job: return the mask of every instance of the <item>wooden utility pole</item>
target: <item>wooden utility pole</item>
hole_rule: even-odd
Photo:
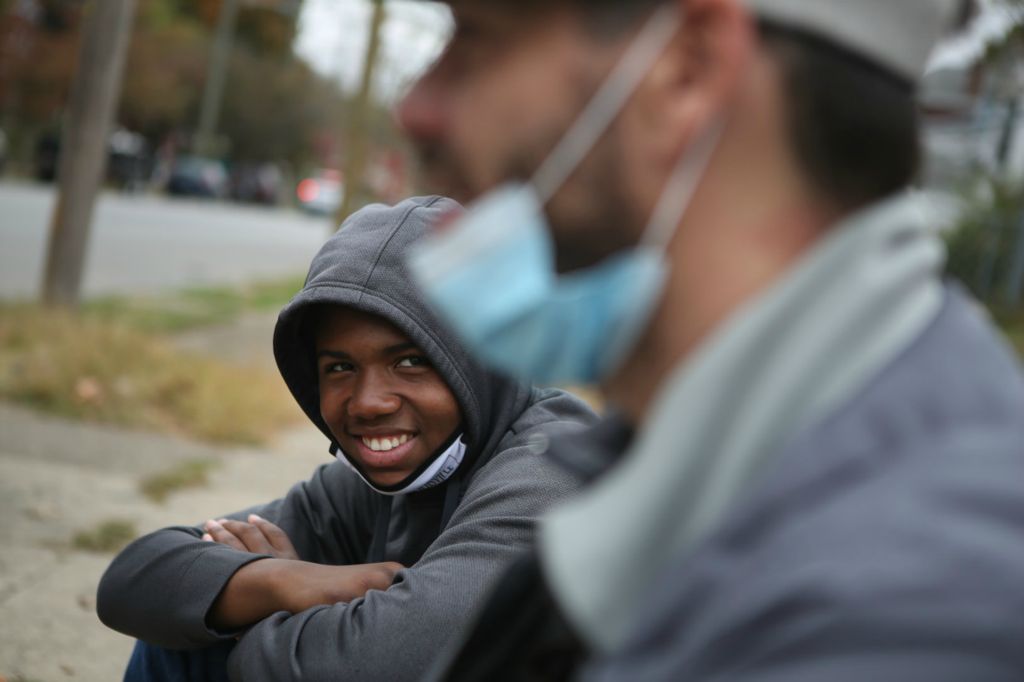
[[[201,107],[199,127],[194,147],[198,153],[204,155],[212,155],[215,151],[217,129],[223,98],[239,8],[239,0],[224,0],[220,8],[216,33],[209,61]]]
[[[369,134],[369,118],[373,95],[373,83],[381,41],[381,32],[386,19],[385,0],[373,0],[373,10],[370,22],[368,44],[364,62],[360,87],[356,98],[351,107],[348,127],[346,133],[346,154],[343,172],[344,189],[342,202],[335,216],[335,229],[339,229],[343,222],[353,211],[356,198],[363,194],[365,181],[367,141]]]
[[[43,286],[43,297],[46,305],[77,306],[95,201],[106,169],[108,142],[120,94],[127,51],[132,31],[136,0],[96,0],[86,5],[82,44],[79,52],[78,69],[73,85],[62,136],[58,196],[49,232],[49,244]]]
[[[239,12],[242,7],[268,10],[287,16],[296,16],[301,8],[302,0],[223,0],[220,7],[214,41],[211,49],[203,95],[201,102],[199,124],[193,148],[199,155],[216,156],[223,152],[222,145],[218,145],[218,126],[227,82],[227,78],[237,25]]]

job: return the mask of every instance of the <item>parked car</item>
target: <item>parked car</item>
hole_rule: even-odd
[[[144,136],[119,127],[111,135],[109,140],[107,174],[108,181],[124,191],[139,191],[146,185],[152,172],[153,159],[147,142]]]
[[[319,215],[331,215],[340,207],[344,189],[342,175],[339,171],[330,169],[322,169],[302,180],[297,186],[296,193],[301,208],[311,213]]]
[[[244,163],[233,167],[231,173],[231,198],[236,201],[272,206],[277,204],[281,197],[283,178],[280,168],[272,163],[262,163],[258,164]]]
[[[167,185],[167,191],[170,195],[218,199],[226,197],[228,190],[228,174],[223,163],[216,159],[194,156],[182,156],[175,160]]]
[[[108,139],[107,152],[107,181],[122,190],[131,191],[139,190],[147,183],[152,170],[153,161],[145,136],[117,126]],[[56,182],[59,169],[62,143],[60,129],[51,128],[40,135],[36,140],[35,153],[35,177],[42,182]]]
[[[56,129],[50,129],[41,134],[36,140],[35,151],[35,177],[42,182],[54,182],[57,177],[61,144],[60,131]]]

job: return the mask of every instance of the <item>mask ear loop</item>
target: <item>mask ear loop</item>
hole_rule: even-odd
[[[678,226],[679,222],[689,206],[700,182],[705,173],[725,127],[725,120],[716,120],[706,132],[701,133],[692,150],[683,152],[665,183],[664,188],[641,238],[640,247],[665,252]]]
[[[682,17],[677,2],[669,2],[658,8],[649,18],[611,74],[560,141],[533,175],[530,182],[542,206],[560,189],[620,113],[647,73],[654,65],[682,24]]]

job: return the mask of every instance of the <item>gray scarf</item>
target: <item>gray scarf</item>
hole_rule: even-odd
[[[928,222],[921,198],[902,197],[869,209],[836,227],[784,278],[729,319],[670,376],[622,463],[584,493],[545,517],[540,530],[541,561],[556,600],[587,643],[602,653],[620,646],[636,619],[635,610],[667,562],[706,537],[731,509],[746,487],[798,433],[837,409],[919,335],[938,313],[943,295],[938,276],[944,260],[944,246]]]

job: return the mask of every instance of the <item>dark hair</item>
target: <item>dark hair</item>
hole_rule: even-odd
[[[778,59],[783,73],[788,134],[802,172],[812,187],[842,209],[851,210],[899,191],[912,183],[918,171],[921,152],[918,107],[913,83],[860,56],[810,34],[762,21],[760,27],[764,46]]]
[[[919,170],[921,154],[919,111],[914,83],[856,53],[804,31],[762,20],[758,22],[764,46],[780,61],[784,78],[788,134],[802,173],[816,191],[843,210],[851,210],[902,190],[913,182]],[[568,0],[580,9],[589,26],[598,35],[617,35],[635,26],[656,6],[670,0]],[[961,0],[951,31],[961,30],[978,14],[977,0]]]
[[[843,210],[850,210],[896,192],[910,184],[918,172],[920,153],[918,113],[913,84],[862,57],[811,34],[761,20],[760,31],[765,46],[781,63],[784,80],[788,135],[801,170],[813,189]],[[663,0],[571,0],[582,12],[590,28],[599,36],[615,35],[632,28]]]
[[[816,189],[842,208],[853,209],[904,189],[914,181],[919,169],[922,151],[919,112],[915,83],[857,54],[810,34],[761,20],[759,25],[763,43],[781,62],[785,81],[789,135],[804,175]],[[964,29],[978,12],[977,0],[960,0],[957,13],[947,31],[954,33]]]

